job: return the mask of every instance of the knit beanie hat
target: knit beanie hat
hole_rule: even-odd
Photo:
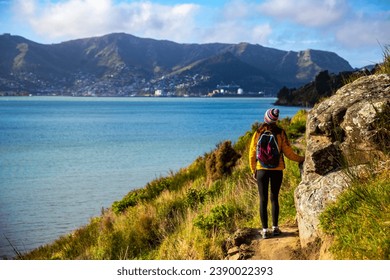
[[[279,110],[275,108],[271,108],[273,109],[268,109],[265,113],[264,118],[264,122],[268,123],[269,124],[274,123],[278,120],[279,114]]]

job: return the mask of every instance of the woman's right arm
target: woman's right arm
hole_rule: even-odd
[[[300,163],[304,162],[305,159],[306,158],[295,153],[290,145],[289,141],[285,132],[284,130],[282,133],[282,151],[285,156],[289,159],[297,162]]]

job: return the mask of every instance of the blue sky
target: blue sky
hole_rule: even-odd
[[[384,0],[205,0],[201,1],[189,0],[180,1],[172,0],[163,1],[159,0],[142,1],[114,0],[20,0],[10,1],[0,0],[0,33],[12,33],[40,43],[56,43],[68,40],[102,35],[114,32],[123,32],[145,38],[164,39],[182,43],[208,43],[212,42],[229,43],[247,42],[288,51],[296,51],[314,49],[332,51],[349,61],[353,67],[360,67],[370,64],[381,62],[383,58],[382,48],[390,43],[390,0]]]

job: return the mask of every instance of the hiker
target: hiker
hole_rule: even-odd
[[[278,226],[279,210],[279,206],[278,197],[280,188],[282,183],[283,173],[285,166],[283,154],[288,158],[302,164],[305,158],[295,153],[291,147],[285,131],[276,124],[279,116],[279,110],[275,108],[266,110],[264,117],[264,122],[257,130],[254,134],[251,141],[249,153],[249,162],[252,173],[257,182],[260,199],[260,215],[262,227],[263,229],[261,233],[263,238],[274,236],[281,234],[281,231]],[[263,148],[260,148],[259,140],[263,134],[265,140],[273,145],[277,146],[276,155],[271,155],[276,158],[277,163],[267,163],[261,154]],[[272,209],[272,232],[268,228],[268,215],[267,211],[268,199],[268,189],[269,182],[271,187],[271,193],[270,197]],[[274,149],[273,147],[268,147],[268,151]],[[276,141],[272,142],[273,137]],[[264,141],[262,138],[260,142]]]

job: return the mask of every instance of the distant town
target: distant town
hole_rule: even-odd
[[[132,77],[128,75],[120,75],[110,74],[98,79],[94,76],[83,73],[77,73],[73,83],[64,79],[60,80],[52,79],[50,82],[37,78],[34,73],[22,73],[18,72],[17,79],[8,79],[6,89],[0,87],[0,96],[65,96],[118,97],[133,97],[137,96],[150,97],[271,97],[276,95],[261,89],[256,92],[246,92],[244,88],[235,83],[224,83],[223,81],[207,90],[201,87],[197,88],[200,84],[208,81],[210,77],[198,74],[191,76],[187,75],[173,76],[163,76],[157,79],[148,80],[140,78]],[[31,90],[17,90],[21,88],[31,88]]]

